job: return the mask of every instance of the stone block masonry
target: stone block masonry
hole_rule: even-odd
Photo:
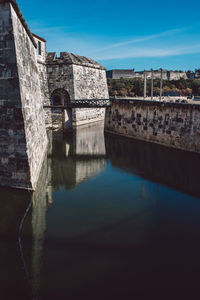
[[[65,52],[61,52],[59,59],[56,55],[56,53],[48,53],[46,61],[47,67],[49,92],[52,96],[56,90],[63,90],[69,95],[69,100],[90,99],[109,99],[106,75],[105,68],[96,62],[89,58]],[[74,127],[90,123],[104,120],[105,116],[105,108],[77,108],[72,110],[72,124]],[[51,95],[51,101],[53,105],[54,100]]]
[[[49,104],[69,106],[69,107],[62,116],[62,126],[68,129],[72,127],[98,121],[104,119],[105,113],[105,109],[70,109],[70,101],[76,99],[108,99],[108,93],[105,68],[93,60],[85,57],[65,52],[62,52],[58,59],[55,53],[46,53],[46,40],[32,33],[29,28],[18,6],[16,0],[0,0],[0,185],[21,188],[26,188],[35,189],[39,176],[48,143],[47,138],[46,127],[52,127],[52,112]],[[47,107],[44,113],[43,105]]]
[[[32,36],[23,18],[17,5],[16,1],[1,1],[0,2],[0,185],[7,186],[34,189],[36,185],[40,172],[47,145],[47,140],[42,100],[41,96],[39,75],[37,66],[36,49],[36,45]]]
[[[74,81],[74,85],[75,99],[107,99],[109,98],[106,78],[106,74],[105,69],[100,66],[92,68],[93,67],[87,66],[74,65],[73,67]],[[84,109],[73,109],[73,125],[76,126],[82,125],[90,123],[104,120],[105,116],[105,108],[97,108],[95,109],[87,108]]]
[[[133,138],[152,142],[179,149],[200,153],[200,106],[196,105],[177,103],[168,103],[153,101],[127,100],[113,100],[111,107],[106,110],[105,130],[109,132]]]

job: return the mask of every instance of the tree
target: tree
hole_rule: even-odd
[[[196,79],[197,80],[193,80],[192,85],[192,90],[194,95],[200,95],[200,80]]]
[[[192,94],[192,89],[190,88],[186,88],[185,93],[186,96],[191,96]]]

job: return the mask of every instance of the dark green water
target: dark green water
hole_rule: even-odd
[[[200,187],[199,183],[200,155],[170,149],[160,146],[109,135],[104,136],[102,127],[97,125],[79,130],[69,137],[57,133],[50,137],[49,151],[44,164],[37,190],[32,196],[33,205],[24,221],[21,235],[23,252],[19,249],[18,236],[19,225],[31,198],[30,194],[26,192],[6,189],[0,189],[0,299],[94,299],[152,299],[156,294],[160,294],[160,300],[169,295],[168,299],[182,299],[188,293],[200,293]]]

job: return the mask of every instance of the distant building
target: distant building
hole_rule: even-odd
[[[199,69],[195,71],[195,78],[200,78],[200,69]]]
[[[136,71],[133,69],[114,69],[116,70],[111,70],[107,71],[107,78],[117,79],[124,78],[140,78],[144,79],[144,71]],[[164,69],[162,70],[163,74],[163,79],[166,80],[178,80],[181,78],[187,79],[187,75],[186,72],[178,71],[166,70]],[[160,69],[158,70],[153,70],[153,75],[154,79],[160,78],[161,76],[161,71]],[[152,71],[151,70],[147,70],[149,71],[146,71],[146,75],[147,79],[150,79],[152,75]]]
[[[188,79],[194,79],[195,77],[195,73],[193,72],[187,72],[187,75]]]
[[[196,69],[195,72],[188,71],[187,74],[188,79],[200,79],[200,69]]]
[[[107,78],[117,79],[124,78],[134,78],[135,76],[135,72],[133,68],[132,70],[126,69],[114,69],[116,70],[111,70],[106,72],[107,74]]]

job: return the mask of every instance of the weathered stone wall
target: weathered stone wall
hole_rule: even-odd
[[[101,69],[93,68],[82,66],[74,65],[73,68],[74,87],[75,99],[107,99],[109,98],[107,85],[106,74],[105,70]],[[104,120],[105,116],[105,109],[99,108],[94,109],[88,108],[83,109],[73,109],[73,125],[76,126],[87,124],[93,122]]]
[[[71,100],[78,99],[109,99],[107,85],[106,74],[105,70],[102,66],[98,65],[94,65],[89,61],[85,58],[77,56],[64,52],[60,54],[60,58],[57,58],[56,53],[48,53],[47,58],[47,66],[49,86],[49,93],[51,96],[53,92],[58,89],[63,89],[68,92]],[[72,109],[72,122],[73,126],[77,126],[99,121],[104,120],[105,114],[105,109],[97,108],[99,109],[84,109]],[[84,63],[84,58],[86,61]]]
[[[1,157],[0,166],[0,184],[25,188],[34,188],[37,182],[47,145],[47,141],[42,102],[40,90],[40,84],[37,66],[34,40],[31,37],[26,26],[15,5],[13,6],[9,1],[0,4],[0,65],[0,110],[1,108],[0,122],[1,134],[0,153]]]
[[[21,100],[23,116],[24,117],[26,141],[26,146],[30,169],[32,186],[35,186],[37,182],[46,150],[48,141],[47,140],[44,115],[42,98],[40,86],[39,71],[38,73],[36,52],[37,50],[34,46],[27,33],[23,25],[14,10],[12,8],[12,18],[14,31],[16,54],[17,58],[18,72],[19,79]]]
[[[20,94],[16,56],[11,15],[11,7],[10,3],[0,3],[0,181],[1,185],[7,185],[16,186],[27,180],[25,179],[30,176],[28,172],[29,171],[26,151],[24,127],[24,123],[22,113],[20,106],[21,101]]]
[[[95,122],[97,122],[101,121],[105,119],[105,108],[75,108],[77,109],[72,109],[72,124],[74,127],[83,125]]]
[[[109,99],[107,85],[106,74],[105,70],[83,66],[75,65],[73,65],[74,90],[75,92],[75,99]]]
[[[34,35],[34,39],[37,45],[38,45],[39,41],[41,45],[41,53],[40,55],[37,48],[36,52],[37,64],[40,82],[41,97],[44,105],[49,106],[50,104],[50,97],[48,83],[47,69],[46,62],[47,53],[46,52],[46,44],[45,40],[42,40],[36,37],[38,36]],[[52,122],[51,111],[51,109],[44,109],[46,126],[51,126]]]
[[[106,131],[126,136],[133,138],[161,144],[171,147],[200,153],[200,106],[196,105],[175,103],[167,103],[152,101],[128,100],[117,100],[112,103],[111,108],[107,109],[106,113],[105,128]]]
[[[70,99],[74,99],[74,94],[73,73],[73,66],[68,64],[65,64],[63,60],[61,59],[57,59],[56,54],[57,53],[48,53],[47,58],[47,65],[48,79],[49,91],[50,97],[56,89],[64,89],[69,93]]]
[[[50,104],[50,97],[48,85],[47,67],[45,63],[43,63],[40,61],[39,60],[37,65],[39,74],[40,84],[41,95],[43,103],[43,105],[49,106]],[[46,109],[44,110],[46,126],[48,127],[51,126],[52,122],[52,116],[51,109]]]

